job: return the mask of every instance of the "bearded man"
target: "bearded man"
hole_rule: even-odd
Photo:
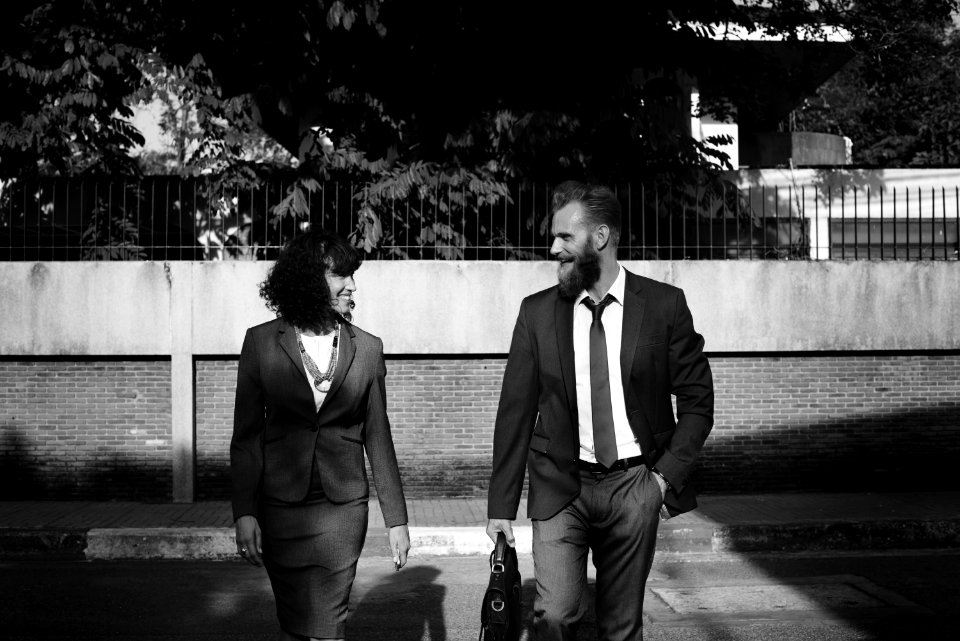
[[[489,489],[487,534],[493,539],[502,531],[513,546],[512,522],[516,517],[523,485],[525,463],[529,470],[528,514],[533,524],[533,552],[537,593],[534,605],[534,632],[539,640],[572,640],[585,610],[588,551],[592,551],[596,574],[596,614],[599,640],[642,640],[642,608],[645,585],[652,563],[659,520],[695,508],[695,492],[688,480],[713,422],[714,398],[711,371],[682,290],[626,271],[616,260],[622,217],[616,196],[606,187],[569,181],[557,186],[552,197],[552,255],[559,261],[558,285],[524,298],[518,315],[504,377],[495,428],[492,473]],[[671,396],[677,398],[675,419]]]

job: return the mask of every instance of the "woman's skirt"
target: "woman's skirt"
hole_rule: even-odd
[[[264,564],[275,596],[279,625],[288,633],[317,638],[343,638],[350,594],[368,523],[368,507],[366,498],[343,504],[330,503],[316,481],[308,498],[298,503],[286,503],[264,500],[261,505],[260,521]]]

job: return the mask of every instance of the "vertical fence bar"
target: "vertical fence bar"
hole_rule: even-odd
[[[64,237],[65,242],[64,247],[65,252],[64,256],[64,260],[69,259],[70,246],[69,228],[70,198],[70,187],[69,182],[65,184],[64,194],[65,204],[64,219],[65,223],[64,225],[66,233]]]
[[[646,209],[647,198],[646,197],[646,183],[641,183],[640,187],[641,191],[640,195],[641,201],[640,223],[641,229],[641,259],[645,259],[647,253],[646,250],[647,246],[646,231],[647,226],[646,223],[647,218]]]
[[[165,230],[164,239],[165,237],[165,249],[164,253],[166,259],[171,258],[171,250],[170,245],[172,233],[170,229],[171,225],[170,206],[170,183],[167,179],[164,184],[164,208]]]
[[[910,210],[909,203],[905,215],[908,223],[907,242],[907,258],[910,259],[910,241],[911,237]],[[918,187],[917,194],[917,217],[918,221],[921,219],[922,209],[922,205],[919,203],[921,195]],[[918,240],[918,244],[916,260],[922,260],[922,240]],[[921,226],[918,222],[917,228],[919,233],[921,230]],[[911,189],[907,188],[908,195]]]
[[[700,232],[700,226],[701,216],[702,216],[700,195],[697,193],[693,204],[694,210],[693,222],[694,228],[694,241],[696,244],[696,248],[695,259],[701,259],[703,255],[703,249]]]
[[[828,259],[832,259],[834,254],[833,249],[834,245],[833,238],[833,205],[832,186],[827,186],[827,225],[826,225],[828,236],[827,242],[828,252]]]
[[[947,222],[945,188],[941,186],[941,200],[942,222],[941,229],[942,227],[943,240],[944,260],[948,260],[948,245]]]
[[[872,238],[871,195],[871,190],[868,184],[866,188],[867,202],[867,259],[872,260]]]
[[[814,208],[812,225],[805,216],[805,208],[807,201],[805,195],[806,186],[802,186],[802,195],[804,206],[804,223],[812,227],[813,233],[807,235],[812,238],[813,245],[816,249],[812,258],[819,260],[821,259],[820,231],[819,208],[819,198],[816,197],[816,188],[814,188]]]
[[[762,205],[761,214],[761,237],[762,241],[761,250],[763,254],[760,258],[765,258],[768,252],[767,241],[767,236],[766,232],[767,228],[767,200],[766,185],[761,185],[761,201]],[[776,186],[774,189],[774,197],[776,197]]]
[[[326,181],[321,186],[321,210],[320,219],[319,223],[321,227],[325,224],[326,214],[326,204],[327,200],[326,187]],[[311,228],[313,223],[311,217]]]
[[[23,190],[22,186],[13,185],[13,188],[6,186],[9,196],[6,200],[7,208],[7,214],[6,218],[3,222],[4,226],[5,235],[7,239],[6,255],[12,260],[14,260],[13,251],[14,210],[13,205],[18,189],[22,192]]]
[[[883,195],[883,191],[881,188],[880,193],[880,260],[884,260],[884,254],[887,249],[886,236],[886,232],[884,229],[886,226],[886,212],[884,208]]]
[[[121,188],[121,205],[122,227],[121,257],[122,262],[128,260],[128,255],[132,249],[132,245],[128,244],[127,211],[127,204],[126,200],[127,188],[127,184],[126,179],[124,179]]]
[[[736,250],[736,257],[739,261],[741,257],[742,242],[741,235],[741,201],[739,189],[735,204],[735,210]],[[753,203],[752,186],[747,186],[747,196],[748,202]]]
[[[687,212],[686,203],[683,199],[683,195],[680,191],[679,187],[675,187],[675,192],[678,197],[677,199],[680,204],[680,216],[681,226],[680,230],[681,238],[681,258],[683,259],[687,258],[687,251],[688,247],[687,242],[687,225],[686,220]]]
[[[661,249],[660,234],[660,223],[659,208],[660,202],[659,185],[654,185],[654,208],[655,234],[654,240],[658,259],[664,258],[660,254]],[[669,243],[672,238],[672,231],[670,226],[668,226],[667,234]]]
[[[100,185],[99,181],[94,181],[94,199],[93,203],[94,221],[94,252],[95,260],[99,261],[100,259],[99,243],[100,237],[99,227],[100,221],[100,209],[99,207],[100,197],[99,193],[100,189]]]
[[[58,181],[53,181],[51,188],[51,205],[49,209],[49,238],[50,236],[49,247],[44,248],[50,257],[50,260],[55,260],[56,248],[56,238],[54,222],[56,214],[57,192]]]
[[[910,260],[911,251],[910,243],[911,237],[910,204],[910,189],[908,186],[905,190],[907,196],[905,204],[905,208],[906,210],[904,215],[906,230],[906,240],[905,242],[906,260]]]
[[[42,181],[38,186],[36,202],[37,205],[36,210],[36,242],[35,240],[36,247],[32,255],[39,257],[40,255],[41,235],[40,237],[41,229],[42,210],[43,190]],[[26,233],[26,224],[25,226],[25,235]]]
[[[177,201],[179,204],[179,212],[178,239],[179,243],[178,258],[179,260],[183,260],[183,255],[186,248],[186,243],[183,237],[184,231],[184,210],[185,208],[183,198],[183,182],[181,179],[177,184]],[[192,224],[192,228],[195,233],[195,220]],[[193,237],[197,236],[194,232]]]
[[[774,231],[775,255],[778,259],[782,257],[782,251],[780,247],[781,243],[780,224],[780,207],[779,186],[775,186],[774,209]],[[790,187],[788,185],[788,199]]]
[[[845,203],[845,196],[846,190],[842,185],[841,188],[840,200],[841,216],[841,259],[846,260],[846,236]]]
[[[930,255],[932,260],[936,259],[936,213],[935,209],[936,201],[935,187],[930,187],[931,197],[931,208],[930,215],[931,221],[930,225],[931,237],[931,248]]]
[[[793,237],[793,225],[794,215],[793,208],[795,195],[793,191],[793,185],[788,185],[788,234],[788,244],[790,255],[792,256],[796,253],[795,251]]]
[[[859,217],[858,198],[857,187],[852,187],[853,207],[853,218],[854,222],[853,227],[853,232],[854,236],[853,240],[854,244],[854,260],[858,260],[860,258],[859,251]]]
[[[899,248],[897,210],[897,199],[896,186],[893,189],[893,213],[892,211],[894,237],[893,244],[893,259],[897,261],[897,256]]]
[[[21,212],[22,221],[22,239],[21,260],[26,260],[27,256],[27,239],[26,235],[27,221],[28,201],[27,198],[28,186],[25,184],[23,191],[23,204]],[[11,239],[14,231],[11,228]],[[37,190],[39,190],[39,186],[38,184]]]
[[[728,196],[727,191],[727,183],[723,182],[721,186],[721,208],[722,240],[722,247],[721,252],[724,260],[729,258],[727,253],[728,243],[727,205],[727,200]]]

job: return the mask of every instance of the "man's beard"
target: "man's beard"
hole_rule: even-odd
[[[564,271],[565,264],[561,263],[558,270],[559,295],[566,300],[574,300],[581,292],[590,288],[599,280],[601,273],[599,253],[588,243],[581,255],[575,257],[572,262],[566,264],[571,266]]]

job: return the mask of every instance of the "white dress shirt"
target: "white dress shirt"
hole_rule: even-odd
[[[309,336],[301,334],[301,339],[306,354],[311,357],[321,373],[325,373],[330,365],[333,343],[336,332],[331,332],[325,335]],[[302,360],[306,374],[314,399],[317,412],[319,410],[326,396],[326,392],[318,390],[314,384],[314,378],[307,367],[305,358],[301,355]]]
[[[623,326],[623,306],[626,278],[625,268],[619,266],[618,276],[607,293],[615,300],[604,308],[601,318],[606,341],[612,411],[619,459],[641,455],[640,447],[629,425],[626,411],[620,361]],[[590,374],[589,332],[593,319],[592,312],[581,302],[589,296],[585,290],[578,297],[574,306],[573,333],[574,341],[576,392],[578,411],[580,450],[580,459],[589,462],[596,462],[593,432]]]

